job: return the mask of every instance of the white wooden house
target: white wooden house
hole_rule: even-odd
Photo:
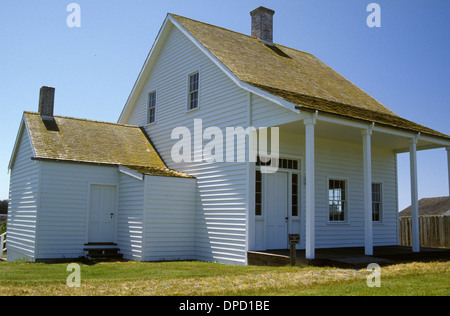
[[[247,264],[247,252],[251,250],[282,249],[288,247],[287,233],[299,233],[302,239],[297,248],[306,249],[306,258],[315,258],[315,248],[349,247],[364,246],[365,254],[371,255],[375,245],[398,245],[397,153],[410,152],[412,185],[413,217],[417,217],[417,176],[416,150],[450,147],[450,136],[401,118],[310,54],[274,43],[272,36],[272,10],[261,7],[252,12],[252,37],[172,14],[168,14],[127,101],[117,124],[53,116],[42,107],[38,113],[25,112],[11,160],[10,211],[8,222],[8,260],[25,257],[32,261],[55,258],[75,258],[84,255],[86,247],[109,243],[117,247],[126,259],[150,261],[155,260],[195,259],[235,264]],[[278,127],[279,154],[269,162],[278,165],[277,172],[265,173],[264,153],[256,163],[250,159],[250,137],[238,138],[236,147],[244,146],[244,154],[223,150],[228,129],[241,128],[260,138],[266,127]],[[214,157],[223,159],[205,159],[205,148],[214,143]],[[177,147],[186,135],[193,135],[181,149]],[[184,159],[174,159],[182,150]],[[416,241],[413,250],[420,250]]]

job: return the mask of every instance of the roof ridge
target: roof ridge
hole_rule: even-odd
[[[135,125],[119,123],[108,122],[106,121],[95,120],[83,118],[70,117],[66,116],[58,115],[54,115],[53,117],[65,119],[77,120],[81,121],[97,123],[103,124],[107,124],[111,125],[127,127],[140,128],[139,126]],[[28,111],[24,111],[24,114],[40,115],[38,112]]]
[[[200,21],[183,16],[171,13],[167,13],[173,16],[174,18],[178,17],[195,22],[209,26],[227,31],[247,37],[253,39],[257,40],[257,38],[253,36],[243,33],[236,31],[223,27]],[[316,57],[314,54],[288,46],[278,43],[273,43],[274,46],[280,46],[280,47],[296,51],[297,52],[309,55],[315,57]]]

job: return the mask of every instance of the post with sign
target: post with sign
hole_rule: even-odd
[[[290,260],[291,266],[295,266],[296,264],[296,245],[299,244],[300,240],[300,235],[298,234],[288,234],[288,236],[290,247]]]

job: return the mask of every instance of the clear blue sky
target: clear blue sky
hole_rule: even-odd
[[[53,0],[1,0],[0,5],[0,130],[1,135],[0,176],[0,200],[8,198],[9,177],[7,169],[23,110],[37,111],[39,88],[44,85],[56,87],[55,114],[116,122],[167,12],[174,13],[223,27],[246,34],[250,33],[250,11],[261,5],[275,9],[274,41],[313,54],[348,79],[401,116],[450,135],[449,113],[450,63],[450,0],[382,0],[376,1],[354,0],[226,0],[168,0],[162,1],[140,0],[81,0],[75,1]],[[445,149],[419,152],[419,197],[448,195],[447,159]],[[399,209],[410,205],[408,156],[403,154],[399,156]],[[373,1],[381,6],[381,28],[368,28],[366,6]],[[81,28],[69,28],[65,22],[69,14],[65,8],[72,2],[79,3],[81,10]]]

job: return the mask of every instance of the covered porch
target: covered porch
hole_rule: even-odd
[[[447,148],[447,163],[449,190],[450,192],[450,141],[446,138],[436,135],[427,133],[436,133],[432,129],[424,128],[424,133],[414,131],[418,127],[411,122],[413,128],[409,130],[405,127],[395,128],[382,124],[370,123],[359,120],[350,120],[335,116],[325,114],[319,115],[318,110],[303,119],[305,134],[305,175],[306,181],[305,210],[306,214],[305,241],[305,259],[312,259],[318,258],[315,254],[315,205],[316,201],[315,182],[315,140],[316,136],[339,139],[344,139],[362,143],[363,186],[364,240],[364,255],[368,257],[375,256],[374,243],[374,202],[374,197],[378,194],[374,193],[373,154],[373,147],[381,147],[389,149],[395,154],[408,152],[410,159],[410,171],[412,218],[412,246],[409,250],[401,248],[378,248],[378,257],[384,260],[386,254],[395,249],[395,252],[404,254],[410,251],[414,253],[429,252],[429,249],[420,249],[418,200],[419,202],[418,187],[418,176],[417,151],[441,148]],[[402,119],[401,124],[406,124]]]
[[[448,176],[450,185],[450,141],[444,137],[379,123],[302,109],[299,116],[292,116],[288,120],[271,125],[279,128],[280,142],[279,155],[283,157],[298,159],[300,167],[298,171],[299,175],[300,198],[298,214],[294,214],[294,202],[287,202],[288,214],[283,216],[275,214],[273,210],[282,204],[281,198],[272,204],[269,199],[279,195],[280,184],[287,183],[283,177],[261,176],[262,187],[256,178],[256,203],[249,208],[256,210],[254,215],[250,214],[249,252],[248,263],[251,264],[254,253],[266,253],[283,256],[289,250],[265,251],[269,249],[278,249],[273,241],[277,238],[277,234],[272,232],[277,215],[280,219],[277,224],[281,229],[278,234],[281,244],[286,243],[286,233],[300,233],[301,241],[297,248],[297,255],[300,261],[336,258],[347,258],[346,254],[351,253],[352,261],[372,262],[376,258],[381,262],[389,260],[387,253],[429,253],[426,248],[420,249],[418,201],[417,151],[441,148],[447,148],[447,166],[442,166],[444,170],[449,170]],[[398,216],[397,161],[396,156],[400,153],[409,153],[410,167],[413,247],[398,247]],[[294,175],[282,193],[289,196],[294,192]],[[278,174],[287,174],[288,178],[297,171],[278,170]],[[331,193],[341,193],[345,190],[346,197],[330,197]],[[374,204],[380,209],[378,215],[374,214]],[[258,184],[262,195],[258,205]],[[258,173],[258,164],[255,170],[250,170],[250,174]],[[254,179],[250,179],[250,187],[254,186]],[[336,208],[333,215],[331,206]],[[373,192],[375,187],[380,192]],[[378,200],[373,200],[378,195]]]

